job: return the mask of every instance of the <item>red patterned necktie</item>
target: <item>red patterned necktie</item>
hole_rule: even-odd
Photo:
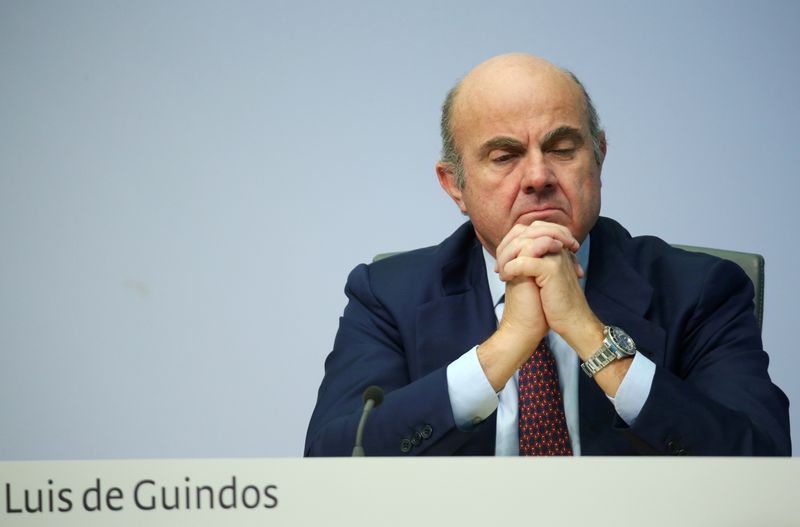
[[[524,365],[520,368],[518,388],[519,396],[519,455],[524,456],[540,455],[544,456],[573,455],[563,407],[562,395],[559,386],[556,364],[545,337]]]

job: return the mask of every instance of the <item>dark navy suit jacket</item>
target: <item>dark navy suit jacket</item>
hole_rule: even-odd
[[[753,312],[753,285],[737,264],[709,256],[677,250],[655,237],[632,237],[617,222],[601,217],[591,232],[591,254],[585,291],[589,304],[602,322],[623,328],[657,367],[651,391],[633,427],[626,426],[595,382],[581,373],[579,388],[581,450],[584,455],[671,454],[718,455],[790,455],[788,400],[767,376],[768,361]],[[454,421],[446,383],[446,365],[495,332],[496,322],[481,247],[469,221],[439,245],[404,253],[367,265],[361,264],[350,273],[345,290],[348,300],[332,350],[325,363],[325,373],[306,438],[306,455],[350,455],[362,406],[362,393],[369,384],[384,388],[386,400],[371,414],[363,437],[367,455],[494,455],[495,414],[470,431],[459,430]]]

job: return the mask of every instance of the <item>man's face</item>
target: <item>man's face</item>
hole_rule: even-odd
[[[596,221],[600,208],[600,168],[594,156],[583,96],[575,83],[560,70],[546,68],[539,70],[522,67],[500,72],[486,72],[477,79],[466,78],[457,97],[453,114],[453,135],[462,159],[466,177],[463,190],[456,187],[452,172],[436,167],[443,187],[470,218],[481,242],[493,254],[507,232],[516,224],[529,224],[536,220],[558,223],[569,228],[575,238],[582,242]]]

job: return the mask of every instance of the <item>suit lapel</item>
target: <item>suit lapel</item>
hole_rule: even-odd
[[[663,355],[666,336],[662,328],[645,318],[646,313],[652,301],[653,291],[652,287],[631,264],[625,247],[629,238],[622,227],[601,217],[592,233],[589,269],[585,292],[589,305],[600,320],[607,325],[614,325],[623,329],[632,336],[641,352],[657,363]],[[630,451],[630,445],[625,437],[613,431],[612,426],[616,417],[613,406],[594,381],[581,372],[579,386],[581,449],[584,454],[591,455]]]
[[[461,257],[448,261],[443,265],[441,275],[442,295],[420,306],[417,311],[417,347],[420,354],[423,370],[428,371],[447,365],[468,350],[486,339],[496,328],[496,322],[487,280],[484,262],[480,244],[473,238],[473,242],[467,252],[468,258]]]
[[[417,311],[416,335],[417,349],[423,374],[445,366],[459,357],[471,348],[487,339],[496,329],[496,320],[489,289],[481,246],[473,234],[467,247],[454,251],[455,257],[445,262],[441,271],[442,296],[420,306]],[[479,452],[488,455],[493,454],[496,426],[496,413],[494,413],[475,430],[471,443],[479,446]]]

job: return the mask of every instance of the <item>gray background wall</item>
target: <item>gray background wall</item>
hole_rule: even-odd
[[[669,241],[761,252],[768,261],[764,342],[772,357],[770,374],[795,402],[800,401],[797,372],[797,229],[799,92],[800,2],[543,2],[398,2],[0,1],[0,459],[298,456],[344,299],[342,288],[349,269],[376,253],[435,244],[463,220],[437,184],[432,167],[438,155],[437,114],[446,89],[473,65],[494,54],[514,50],[533,51],[577,72],[592,93],[609,134],[610,148],[604,171],[604,213],[625,223],[634,234],[655,233]],[[794,437],[800,436],[800,413],[793,407]]]

